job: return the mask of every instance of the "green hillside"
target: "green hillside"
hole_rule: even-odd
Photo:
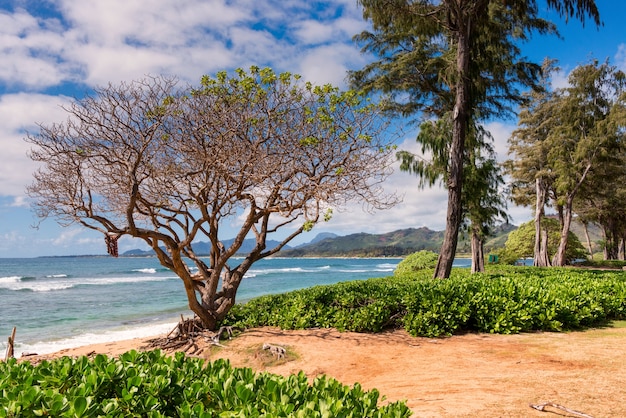
[[[393,256],[404,256],[422,250],[439,251],[443,240],[444,231],[433,231],[426,227],[404,229],[382,234],[359,233],[343,236],[328,238],[292,249],[281,251],[279,256],[290,257],[370,257]],[[486,242],[485,251],[489,251],[503,246],[510,231],[516,229],[515,225],[505,224],[496,229],[496,236]],[[461,234],[458,248],[460,253],[470,253],[470,243],[466,236]]]
[[[281,252],[281,256],[291,257],[312,256],[327,257],[332,256],[399,256],[406,255],[419,250],[439,251],[443,238],[443,231],[433,231],[425,227],[405,229],[383,234],[376,234],[360,233],[324,239],[320,241]]]

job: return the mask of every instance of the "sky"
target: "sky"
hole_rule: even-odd
[[[0,0],[0,257],[27,257],[61,255],[106,254],[102,236],[77,225],[59,226],[53,218],[38,222],[25,191],[37,166],[26,156],[30,146],[24,140],[26,132],[37,132],[37,123],[48,124],[65,121],[66,115],[60,106],[90,93],[94,87],[160,74],[173,75],[184,81],[196,84],[202,75],[254,65],[300,74],[307,82],[333,84],[345,89],[346,71],[361,68],[371,60],[351,39],[354,35],[368,28],[356,0],[51,0]],[[626,1],[596,0],[604,25],[598,28],[591,22],[564,21],[547,12],[541,15],[556,22],[563,38],[535,35],[531,41],[521,45],[524,55],[539,63],[546,57],[557,59],[562,70],[553,80],[555,87],[565,86],[568,74],[572,69],[593,59],[606,60],[626,71],[626,33],[622,23],[626,15]],[[385,184],[385,190],[403,195],[403,201],[392,209],[371,214],[356,204],[343,211],[335,211],[332,221],[319,225],[296,240],[295,244],[308,242],[321,232],[333,232],[342,235],[359,232],[384,233],[404,228],[425,226],[435,230],[444,230],[447,194],[442,187],[421,190],[415,177],[396,170]],[[507,140],[517,123],[515,116],[504,120],[491,121],[486,125],[493,135],[499,160],[507,159]],[[400,149],[417,151],[416,132],[408,129],[398,143]],[[530,209],[508,205],[514,225],[531,219]],[[120,252],[135,248],[144,248],[141,241],[123,238],[119,242]]]

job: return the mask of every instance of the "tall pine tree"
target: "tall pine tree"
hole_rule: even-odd
[[[447,172],[448,203],[445,234],[434,277],[444,278],[449,276],[457,246],[459,229],[463,220],[462,189],[467,135],[473,121],[480,122],[488,118],[509,113],[513,105],[522,99],[520,88],[536,85],[540,71],[539,65],[527,61],[521,54],[518,44],[528,38],[532,32],[556,34],[556,25],[539,17],[539,8],[536,0],[359,0],[364,12],[364,18],[372,23],[372,30],[357,35],[355,39],[362,44],[364,52],[375,55],[378,59],[361,70],[351,73],[351,80],[354,86],[385,95],[388,110],[404,116],[420,115],[429,118],[439,119],[448,114],[452,115],[452,131]],[[589,16],[599,25],[599,14],[594,0],[547,0],[547,5],[561,16],[577,18],[584,22]]]

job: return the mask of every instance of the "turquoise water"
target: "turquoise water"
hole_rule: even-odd
[[[18,355],[24,352],[45,353],[84,344],[160,334],[171,330],[181,315],[191,316],[181,280],[173,273],[159,264],[157,258],[63,257],[22,259],[0,259],[0,354],[6,349],[6,341],[13,327],[17,327],[15,351]],[[279,293],[315,285],[391,275],[400,259],[369,259],[323,258],[313,259],[273,258],[256,262],[243,280],[238,293],[239,302],[264,294]]]
[[[157,258],[54,257],[50,258],[0,259],[0,355],[5,352],[7,339],[13,327],[17,328],[15,351],[17,355],[26,352],[47,353],[85,344],[156,335],[169,332],[182,315],[191,316],[181,280],[173,273],[159,264]],[[279,293],[315,285],[390,276],[401,259],[351,258],[271,258],[255,263],[240,285],[238,293],[238,303],[263,294]],[[456,260],[455,266],[469,266],[469,260]]]

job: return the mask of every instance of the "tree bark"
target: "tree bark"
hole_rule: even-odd
[[[583,226],[588,252],[589,253],[591,260],[593,257],[593,249],[588,229],[588,222],[583,222]]]
[[[471,267],[471,273],[485,272],[484,257],[484,242],[480,235],[476,232],[472,230],[471,243],[472,260]]]
[[[573,208],[573,201],[581,185],[585,180],[592,166],[591,162],[587,162],[587,163],[580,178],[574,187],[566,196],[566,201],[565,205],[559,213],[561,218],[562,228],[559,246],[555,258],[554,265],[559,266],[564,266],[566,262],[566,255],[567,243],[571,224]]]
[[[547,191],[543,181],[539,177],[536,180],[536,199],[534,223],[535,223],[535,241],[533,266],[546,267],[550,265],[549,258],[547,252],[547,233],[541,229],[541,219],[543,218],[546,195]]]
[[[556,253],[554,259],[554,266],[563,266],[567,263],[566,256],[567,244],[570,228],[571,226],[572,214],[573,196],[567,198],[567,200],[565,205],[563,209],[563,222],[560,239],[559,245]]]
[[[463,11],[459,7],[456,18],[457,51],[456,62],[458,79],[456,83],[455,102],[453,115],[452,142],[450,146],[448,176],[447,184],[448,192],[448,199],[446,221],[446,228],[442,245],[434,274],[434,278],[449,278],[458,243],[458,234],[462,219],[462,197],[463,167],[465,140],[467,130],[468,112],[470,105],[469,82],[468,77],[470,58],[470,24],[469,19],[462,15]]]

